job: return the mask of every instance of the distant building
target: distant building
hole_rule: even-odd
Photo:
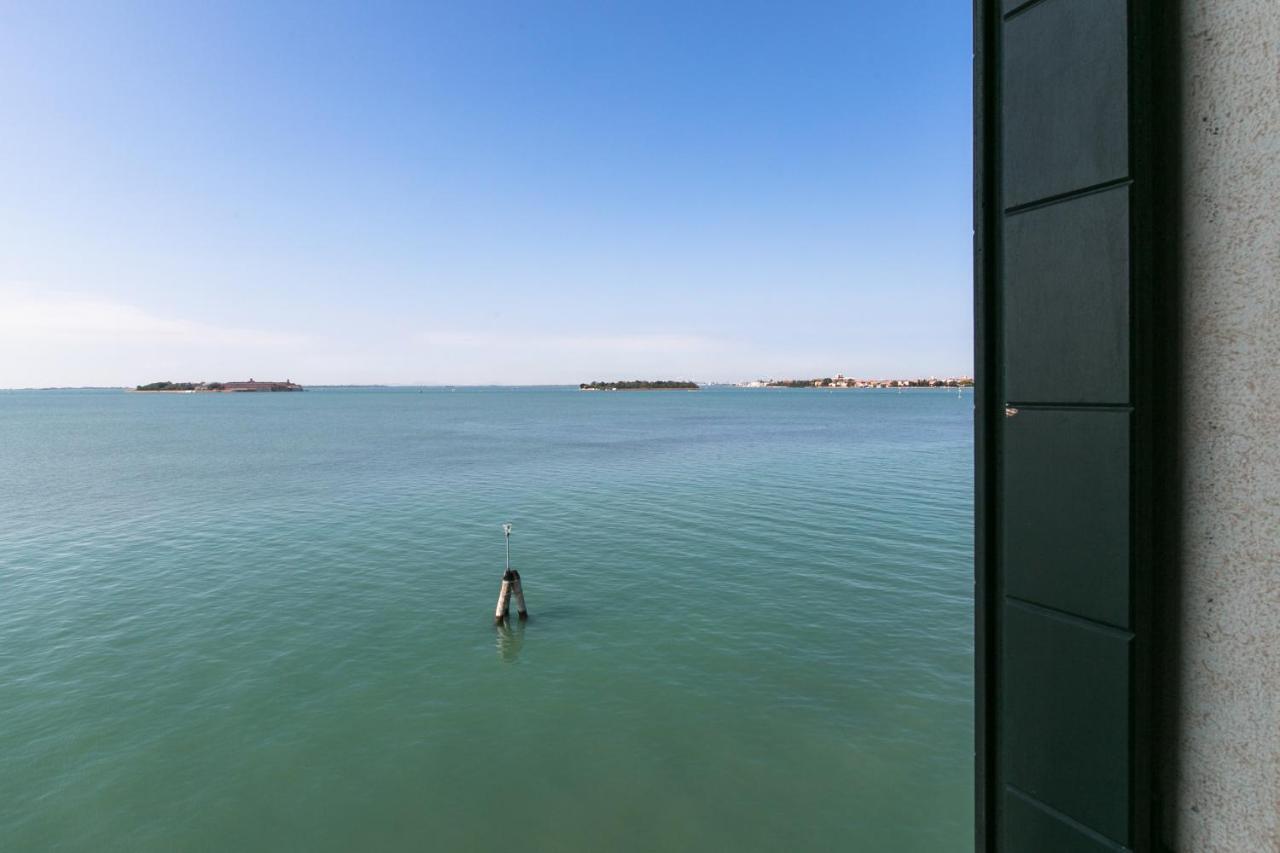
[[[283,381],[257,381],[251,378],[245,381],[223,383],[223,390],[229,392],[267,392],[300,391],[304,390],[302,386],[293,383],[287,379]]]

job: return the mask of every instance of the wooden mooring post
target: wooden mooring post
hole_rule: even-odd
[[[505,622],[508,615],[509,601],[512,588],[511,571],[508,569],[503,577],[494,617],[494,622],[499,625]]]
[[[501,585],[494,618],[495,624],[501,624],[507,621],[510,601],[514,596],[519,620],[524,621],[528,616],[519,573],[510,567],[510,537],[512,527],[511,523],[504,523],[503,528],[506,541],[506,565]]]
[[[522,589],[521,580],[518,571],[512,570],[513,580],[512,594],[515,602],[518,618],[522,621],[526,620],[528,616]]]

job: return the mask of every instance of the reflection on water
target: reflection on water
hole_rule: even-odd
[[[522,620],[511,623],[503,623],[496,626],[496,646],[498,655],[505,663],[514,663],[517,659],[524,642],[525,624]]]

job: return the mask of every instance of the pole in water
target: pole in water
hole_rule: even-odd
[[[511,592],[516,605],[518,616],[521,621],[526,620],[528,616],[522,589],[521,580],[518,571],[512,570],[510,566],[510,536],[512,528],[512,523],[504,523],[503,527],[506,544],[506,563],[504,577],[504,581],[508,580],[512,583]]]
[[[496,607],[494,619],[495,625],[501,625],[506,621],[508,612],[508,607],[512,584],[504,574]]]
[[[510,568],[510,537],[512,529],[512,523],[504,523],[503,528],[506,545],[506,559],[505,568],[495,613],[495,624],[501,624],[505,622],[508,616],[510,600],[514,595],[519,619],[523,621],[528,618],[519,573]]]
[[[512,593],[515,601],[518,617],[522,621],[527,620],[528,616],[522,589],[521,580],[518,572],[513,570],[510,572],[513,577],[512,584]]]

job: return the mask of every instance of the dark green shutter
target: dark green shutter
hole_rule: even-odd
[[[1153,270],[1151,122],[1147,3],[1140,0],[977,0],[975,61],[977,406],[978,842],[980,850],[1043,852],[1149,849],[1150,755],[1149,663],[1150,627],[1151,482]]]

